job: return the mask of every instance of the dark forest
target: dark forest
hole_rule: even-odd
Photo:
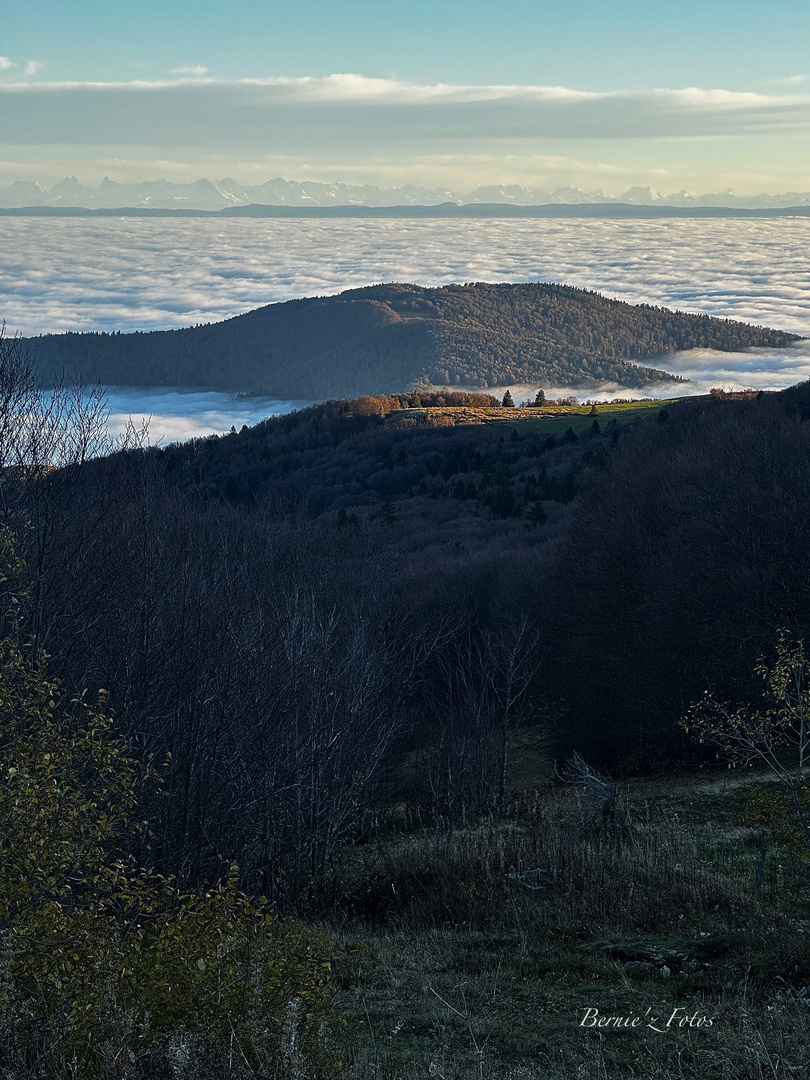
[[[493,387],[520,384],[555,386],[617,384],[635,388],[674,381],[674,376],[643,364],[679,350],[702,348],[736,351],[753,346],[783,347],[796,340],[795,335],[732,321],[628,304],[568,286],[530,283],[493,285],[479,283],[432,289],[411,285],[377,285],[324,297],[270,305],[220,323],[179,330],[121,334],[60,334],[29,339],[30,351],[46,383],[63,371],[74,369],[89,383],[141,386],[196,386],[296,400],[392,393],[423,386]]]
[[[72,820],[102,821],[73,848],[68,827],[34,905],[26,837],[40,835],[40,782],[26,790],[28,802],[0,801],[8,865],[15,885],[3,917],[25,927],[8,1054],[36,1054],[53,1076],[70,1067],[50,1034],[61,1025],[87,1076],[119,1076],[102,1055],[101,1023],[132,1053],[132,1076],[170,1076],[177,1031],[196,1031],[197,1065],[222,1070],[234,1044],[245,1054],[234,1076],[303,1075],[372,1075],[381,1058],[360,1030],[386,933],[403,935],[448,934],[442,941],[518,941],[529,924],[546,943],[535,957],[550,995],[561,941],[574,971],[585,940],[596,965],[653,965],[643,933],[669,926],[674,960],[702,993],[723,995],[722,980],[748,962],[766,989],[789,962],[776,947],[751,960],[758,925],[798,917],[767,899],[774,859],[745,887],[730,869],[709,880],[704,850],[649,815],[649,792],[668,806],[680,777],[718,768],[718,748],[690,738],[682,719],[708,689],[718,700],[753,701],[781,630],[802,641],[810,631],[810,583],[805,541],[810,525],[810,389],[618,406],[505,408],[488,395],[410,394],[334,400],[227,435],[150,449],[133,432],[125,446],[105,446],[98,422],[100,402],[37,395],[21,342],[4,341],[2,358],[3,694],[8,705],[3,760],[10,787],[57,759]],[[110,973],[105,919],[136,948],[144,966],[116,976],[120,1006],[92,996],[80,1022],[70,972],[79,961]],[[691,904],[720,953],[707,953],[697,929],[683,930],[683,900],[666,901],[659,858],[669,844]],[[260,956],[265,997],[222,999],[219,972],[226,956],[237,986],[251,986]],[[771,799],[768,836],[805,865]],[[85,712],[53,748],[60,699]],[[156,1001],[167,1026],[150,1021],[138,1044],[120,1009],[147,1020]],[[722,929],[744,907],[754,936],[725,941]],[[523,1059],[503,1043],[492,1075]],[[121,792],[99,819],[111,776],[123,776]],[[259,918],[276,928],[261,948],[251,934]],[[340,1044],[334,1009],[350,1016],[348,1043]],[[570,792],[600,792],[595,815]],[[744,808],[749,847],[763,820]],[[641,791],[632,815],[619,791]],[[301,1050],[283,1033],[300,1023]],[[43,924],[62,934],[43,948]],[[791,986],[810,971],[796,959]],[[32,742],[31,716],[47,716]],[[306,1020],[288,1004],[307,998]],[[135,805],[140,825],[124,828]]]

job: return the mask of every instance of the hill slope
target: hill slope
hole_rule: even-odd
[[[665,372],[636,363],[679,350],[699,347],[732,350],[753,346],[785,346],[796,336],[747,324],[622,303],[584,290],[553,284],[476,284],[428,288],[408,284],[377,285],[329,296],[270,305],[220,323],[179,330],[128,334],[52,334],[27,341],[43,377],[49,381],[64,368],[76,367],[88,381],[125,385],[205,386],[230,391],[257,392],[281,398],[326,398],[401,391],[416,385],[498,386],[518,383],[563,386],[615,382],[632,388],[675,379]]]

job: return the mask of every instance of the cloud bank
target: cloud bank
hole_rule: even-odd
[[[385,170],[400,171],[395,183],[421,182],[458,184],[458,173],[467,167],[466,187],[488,182],[475,159],[492,158],[502,181],[527,183],[536,155],[586,156],[594,163],[585,177],[554,182],[594,186],[598,171],[613,168],[626,175],[626,183],[649,183],[656,169],[673,178],[675,186],[716,187],[718,182],[738,188],[740,176],[769,190],[792,189],[808,163],[806,134],[810,128],[810,94],[802,83],[792,82],[767,93],[712,87],[589,90],[557,85],[421,83],[347,73],[316,77],[273,77],[224,81],[211,77],[204,65],[190,64],[174,69],[174,77],[117,82],[46,81],[20,77],[16,67],[0,77],[3,123],[0,153],[10,164],[5,175],[20,175],[23,163],[34,165],[27,178],[39,174],[35,162],[49,162],[55,179],[86,167],[98,173],[103,159],[130,160],[129,172],[116,172],[116,179],[143,179],[144,168],[165,157],[190,163],[215,155],[228,173],[249,170],[270,159],[295,161],[294,173],[315,177],[341,164],[354,166],[356,177],[375,182]],[[717,140],[724,141],[724,154],[718,154]]]
[[[1,218],[0,223],[0,312],[10,327],[31,334],[63,330],[167,328],[226,318],[265,303],[333,292],[378,281],[409,281],[432,285],[479,280],[498,281],[538,280],[557,281],[597,290],[633,303],[648,303],[750,321],[810,335],[810,219],[769,220],[478,220],[274,220]]]
[[[698,136],[804,130],[810,125],[810,95],[801,92],[763,93],[696,87],[635,90],[585,91],[566,86],[421,84],[340,73],[323,77],[244,79],[227,82],[209,78],[202,64],[173,69],[178,78],[121,82],[31,82],[9,79],[0,84],[5,103],[5,142],[14,143],[108,141],[120,144],[153,144],[180,137],[185,145],[251,146],[275,135],[297,145],[316,136],[334,141],[384,136],[387,142],[450,137],[453,141],[543,137],[600,138]]]
[[[646,303],[758,323],[810,336],[810,219],[693,221],[527,220],[448,221],[380,220],[375,221],[122,219],[5,219],[0,219],[0,313],[11,330],[31,334],[69,330],[127,330],[177,327],[227,318],[263,304],[309,295],[329,294],[379,281],[409,281],[429,285],[476,281],[556,281],[595,290],[632,303]],[[810,377],[810,345],[796,348],[738,354],[689,352],[652,363],[697,382],[690,392],[712,386],[778,388]]]
[[[107,392],[108,428],[113,435],[124,433],[131,418],[140,430],[145,421],[148,425],[148,440],[153,445],[228,432],[233,425],[239,431],[244,424],[251,426],[270,416],[279,415],[310,404],[297,401],[285,402],[261,398],[243,400],[224,393],[158,389],[128,388],[116,387]]]

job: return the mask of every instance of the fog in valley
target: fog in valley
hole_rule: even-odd
[[[227,432],[233,427],[240,430],[243,425],[251,426],[270,416],[283,414],[312,403],[301,401],[278,401],[266,398],[239,398],[229,394],[213,391],[204,392],[174,388],[111,387],[105,394],[109,429],[112,434],[119,434],[125,430],[130,419],[140,428],[147,423],[149,440],[152,444],[185,440],[214,433],[219,434]]]
[[[379,281],[407,281],[427,285],[474,281],[555,281],[594,290],[619,299],[744,320],[810,336],[810,299],[803,287],[810,274],[810,220],[622,221],[608,220],[495,220],[475,221],[355,220],[53,219],[0,219],[0,242],[8,256],[0,270],[0,307],[9,331],[28,335],[64,331],[126,331],[172,328],[225,319],[261,305],[305,296],[329,294]],[[219,393],[109,388],[111,425],[116,431],[128,418],[150,417],[150,438],[165,441],[227,430],[303,404],[236,399]],[[697,351],[662,358],[658,366],[692,381],[679,391],[698,394],[712,387],[777,389],[810,377],[810,350],[801,346],[780,350],[753,350],[738,354]],[[550,395],[573,393],[600,400],[629,392],[611,384],[602,388],[551,387]]]

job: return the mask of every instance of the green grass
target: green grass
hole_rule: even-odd
[[[664,399],[646,402],[607,403],[598,406],[594,415],[590,406],[563,406],[537,410],[531,409],[499,410],[498,415],[488,422],[497,423],[520,424],[520,429],[547,435],[562,435],[569,426],[578,434],[591,428],[594,420],[598,420],[603,432],[607,424],[614,420],[618,423],[626,423],[655,416],[667,403]]]
[[[339,944],[338,1005],[346,1019],[340,1048],[350,1076],[383,1080],[428,1076],[562,1080],[604,1077],[706,1078],[805,1077],[810,1056],[810,1009],[796,993],[810,983],[810,926],[807,883],[787,852],[776,850],[770,859],[762,895],[755,893],[756,833],[739,825],[752,775],[713,774],[632,782],[626,786],[631,822],[624,845],[617,850],[612,829],[599,822],[586,823],[575,790],[549,789],[533,800],[523,797],[514,820],[482,822],[464,829],[392,830],[376,842],[354,849],[342,893],[341,918],[331,927]],[[610,1016],[658,1016],[664,1027],[673,1009],[713,1019],[712,1027],[621,1030],[590,1030],[580,1025],[588,1007]],[[535,893],[508,879],[509,870],[548,865],[555,870],[555,883]]]
[[[388,414],[387,419],[396,424],[407,420],[444,426],[468,424],[493,424],[519,428],[523,431],[547,435],[562,436],[569,426],[578,434],[591,428],[596,418],[603,431],[610,422],[626,423],[656,415],[663,407],[672,403],[668,398],[659,400],[598,404],[596,414],[592,413],[590,405],[570,406],[546,406],[540,409],[528,408],[499,408],[483,409],[466,406],[458,407],[426,407],[398,410]]]

